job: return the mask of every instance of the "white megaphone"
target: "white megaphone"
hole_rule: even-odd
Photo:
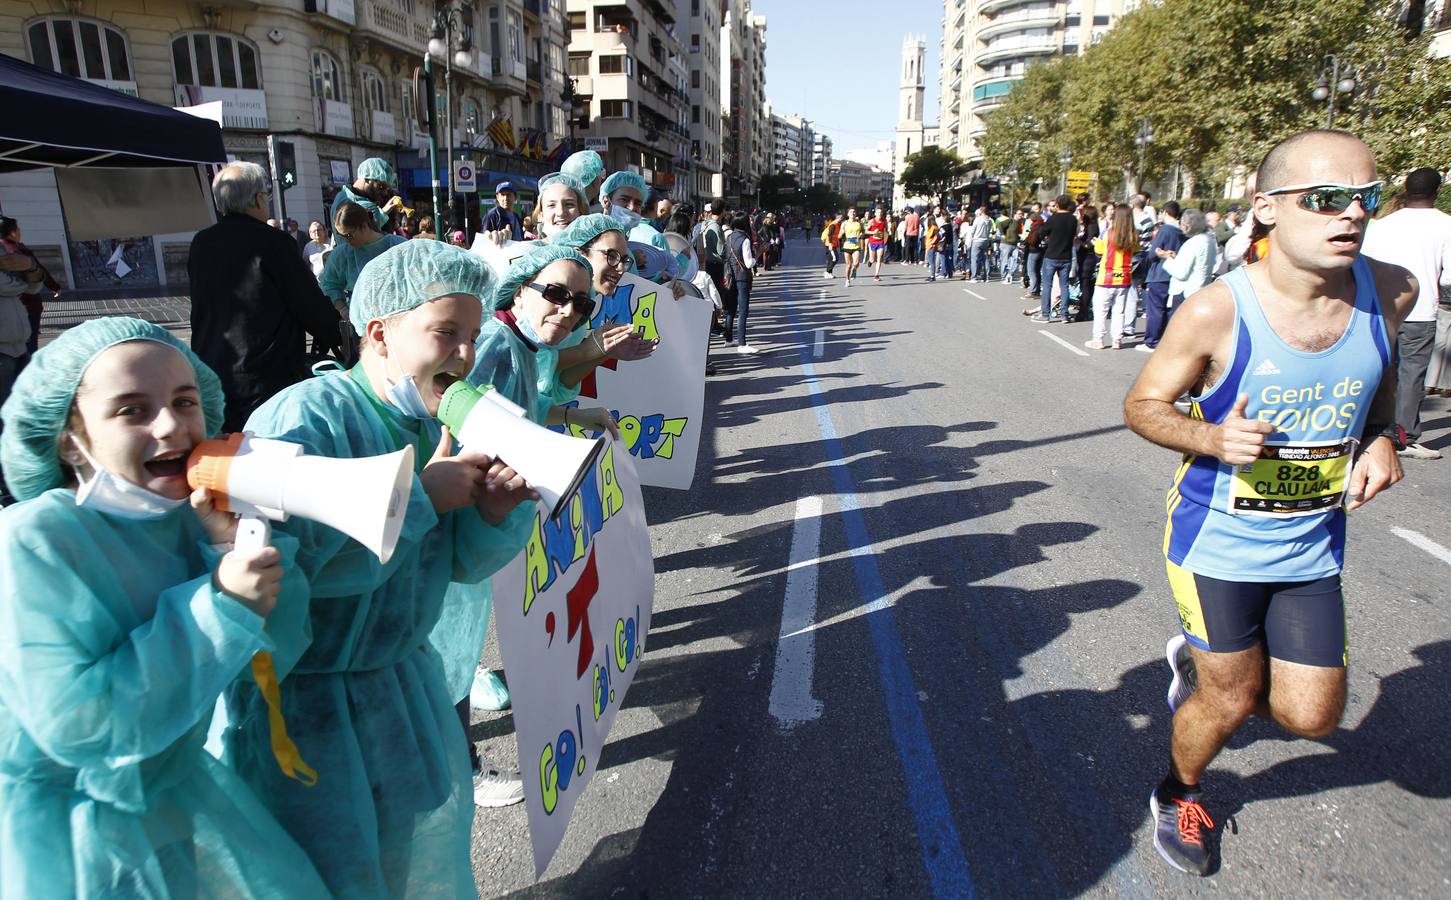
[[[558,518],[599,458],[606,444],[604,437],[591,439],[562,435],[534,423],[526,417],[525,411],[488,385],[477,388],[460,381],[450,386],[443,395],[437,416],[463,446],[502,460],[523,476],[549,507],[551,518]]]
[[[187,478],[191,488],[205,487],[214,492],[217,509],[240,515],[235,545],[239,549],[255,549],[270,543],[270,520],[286,521],[291,515],[318,521],[351,536],[385,563],[391,558],[403,524],[412,487],[414,451],[413,446],[385,455],[355,459],[338,459],[304,454],[300,444],[254,437],[249,433],[237,433],[198,444],[187,460]]]

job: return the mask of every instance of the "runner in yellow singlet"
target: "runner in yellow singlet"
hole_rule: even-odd
[[[861,254],[865,228],[856,208],[852,207],[848,212],[848,218],[841,226],[841,247],[845,256],[847,267],[845,287],[850,287],[852,278],[856,272],[861,260]]]

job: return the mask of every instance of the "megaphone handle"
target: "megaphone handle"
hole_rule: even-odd
[[[270,522],[264,517],[250,516],[242,516],[238,519],[234,548],[239,551],[250,551],[259,550],[270,544],[271,532]]]

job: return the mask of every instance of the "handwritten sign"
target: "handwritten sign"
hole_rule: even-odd
[[[521,554],[492,578],[500,651],[509,680],[537,878],[542,874],[560,843],[573,810],[595,772],[608,732],[638,669],[648,635],[653,599],[653,565],[640,488],[632,458],[621,443],[612,440],[566,512],[553,522],[542,504],[536,514],[533,532]]]
[[[631,274],[624,275],[613,295],[601,298],[591,322],[592,328],[629,323],[644,337],[661,343],[648,359],[620,363],[610,359],[584,380],[576,406],[606,406],[619,423],[622,439],[636,463],[642,484],[683,490],[691,487],[699,449],[704,391],[704,371],[712,307],[708,300],[687,296],[675,301],[669,286],[660,286]]]

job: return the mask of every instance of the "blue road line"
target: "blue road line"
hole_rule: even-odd
[[[923,861],[937,898],[976,898],[976,893],[930,738],[892,609],[879,572],[871,540],[837,434],[806,348],[802,345],[802,363],[841,510],[848,546],[865,608],[893,739],[903,766],[909,802],[914,815]],[[792,322],[800,330],[793,311]]]

